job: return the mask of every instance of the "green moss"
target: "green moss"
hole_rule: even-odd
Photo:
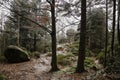
[[[0,75],[0,80],[6,80],[6,76],[2,75]]]

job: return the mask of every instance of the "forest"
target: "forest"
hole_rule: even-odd
[[[120,80],[120,0],[0,0],[0,80]]]

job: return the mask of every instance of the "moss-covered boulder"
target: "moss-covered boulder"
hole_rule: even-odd
[[[10,47],[9,45],[5,51],[4,50],[4,55],[8,62],[12,63],[21,62],[27,61],[31,59],[30,58],[27,52],[24,50],[16,46],[10,45]]]

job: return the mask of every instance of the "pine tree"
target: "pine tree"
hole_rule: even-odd
[[[79,49],[78,59],[76,71],[78,73],[84,72],[85,71],[84,67],[85,53],[85,47],[86,43],[85,45],[86,33],[86,0],[81,0],[81,28],[80,32],[81,30],[80,35]]]

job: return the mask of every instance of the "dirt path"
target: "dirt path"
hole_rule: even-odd
[[[49,72],[50,68],[50,66],[51,58],[45,55],[40,55],[42,56],[38,59],[31,59],[30,61],[21,63],[7,64],[9,63],[0,63],[0,74],[4,74],[7,78],[7,80],[85,80],[87,79],[83,79],[86,75],[90,75],[88,73],[86,74],[87,73],[83,74],[67,74],[66,72],[62,71],[60,71],[52,73]]]
[[[90,78],[92,77],[88,75],[95,73],[90,71],[90,74],[89,72],[81,74],[77,74],[69,72],[63,71],[66,69],[62,69],[62,70],[57,72],[51,73],[49,71],[51,67],[50,66],[51,58],[47,56],[44,54],[42,54],[39,59],[31,59],[30,61],[21,63],[7,64],[9,63],[0,63],[0,74],[4,74],[7,78],[7,80],[92,80],[88,78]],[[70,67],[71,66],[68,66],[68,70]],[[99,79],[95,79],[93,80],[97,80]],[[88,79],[86,79],[87,77]]]
[[[7,78],[7,80],[49,80],[46,78],[50,78],[45,76],[50,76],[50,73],[46,73],[50,70],[50,57],[45,57],[45,55],[40,55],[42,56],[38,59],[31,59],[30,61],[21,63],[7,64],[9,63],[0,63],[0,73],[5,75]],[[44,79],[45,78],[47,79]]]

